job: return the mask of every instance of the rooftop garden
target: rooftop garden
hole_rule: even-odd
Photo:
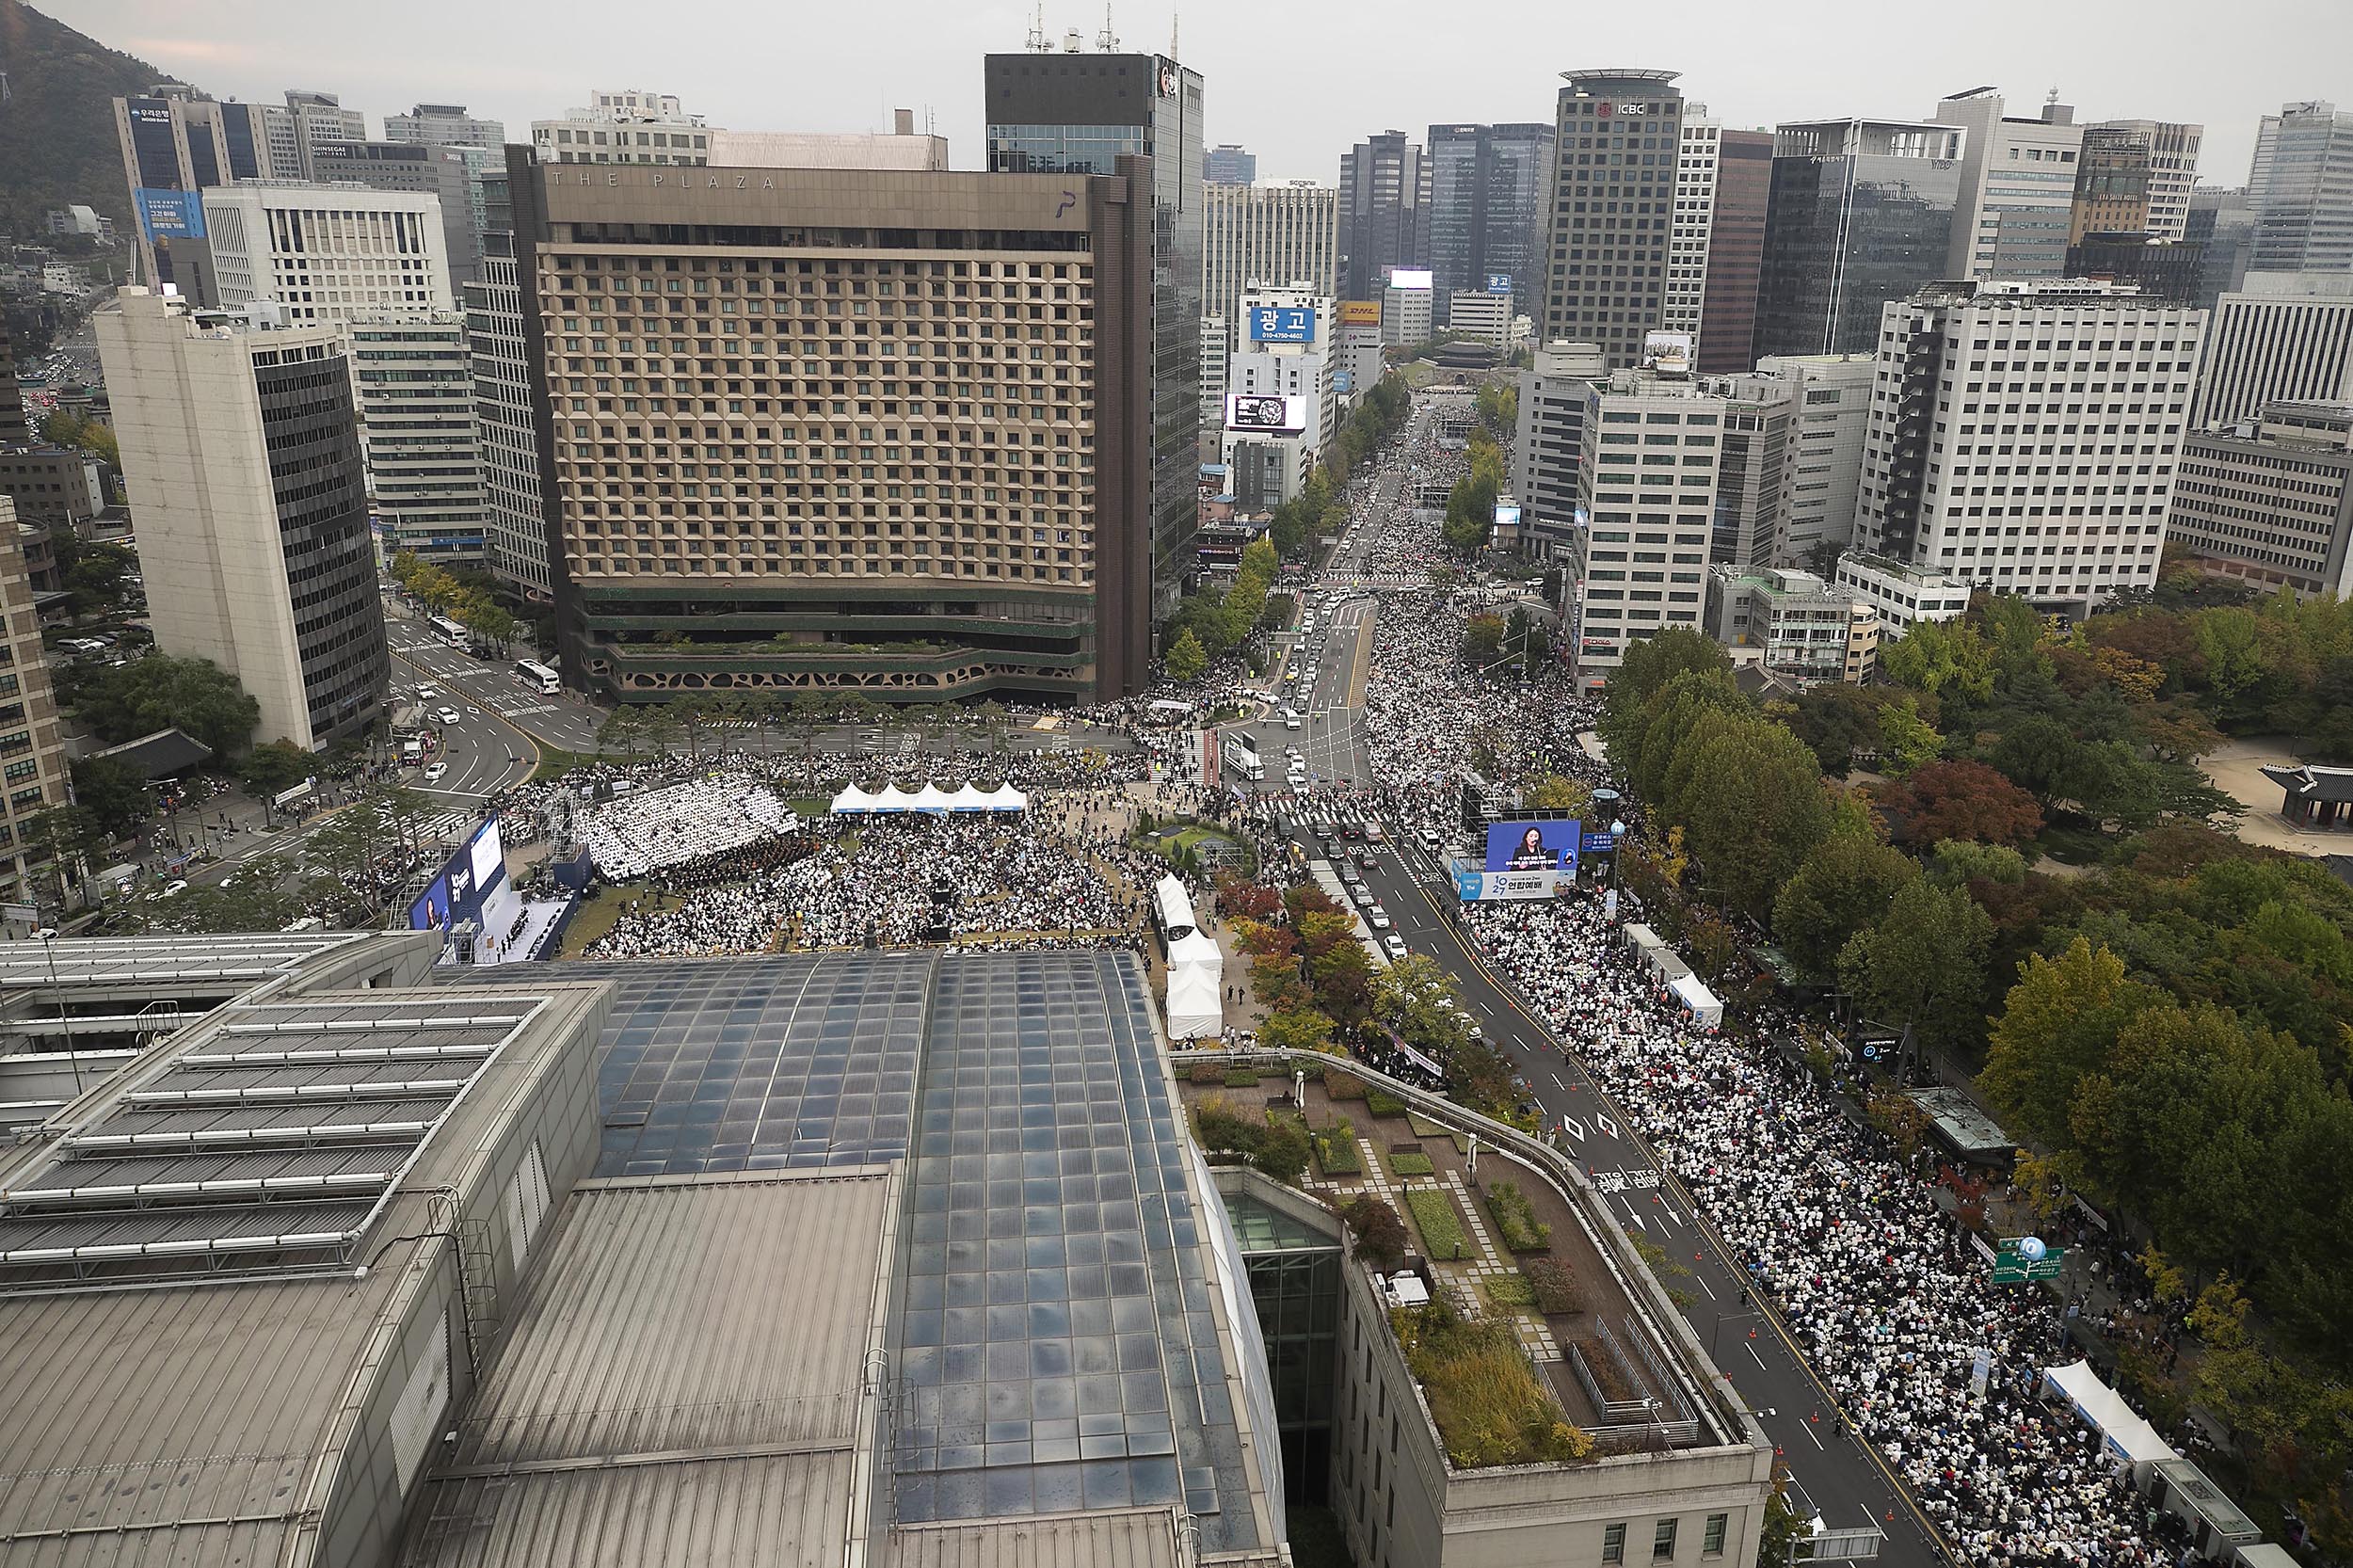
[[[1443,1290],[1426,1306],[1393,1309],[1390,1322],[1412,1372],[1420,1383],[1451,1465],[1465,1469],[1543,1463],[1577,1463],[1592,1457],[1593,1437],[1570,1423],[1537,1375],[1508,1320],[1465,1318]]]

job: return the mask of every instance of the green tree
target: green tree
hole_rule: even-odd
[[[1777,940],[1805,981],[1825,985],[1836,981],[1839,956],[1855,935],[1885,918],[1897,893],[1920,874],[1911,858],[1876,840],[1836,832],[1815,845],[1774,900],[1772,930]]]
[[[1462,644],[1463,656],[1475,671],[1497,663],[1507,624],[1500,616],[1479,615],[1468,617]]]
[[[69,766],[75,802],[88,810],[98,827],[112,838],[127,837],[151,814],[154,803],[144,776],[115,759],[96,755],[73,760]]]
[[[1977,1081],[1988,1099],[2021,1130],[2055,1148],[2073,1144],[2068,1119],[2081,1081],[2104,1067],[2121,1025],[2156,1000],[2155,992],[2127,979],[2125,966],[2112,951],[2077,936],[2056,960],[2030,954],[1992,1028],[1985,1065]]]
[[[272,796],[312,776],[317,770],[318,759],[311,752],[287,741],[278,740],[252,746],[239,765],[239,777],[248,792],[258,797]]]
[[[1289,1009],[1269,1013],[1258,1031],[1260,1042],[1270,1048],[1323,1051],[1332,1050],[1333,1018],[1312,1009]]]
[[[1941,751],[1944,738],[1920,715],[1916,703],[1908,697],[1900,701],[1883,704],[1879,711],[1878,725],[1882,772],[1899,777],[1937,759]]]
[[[1992,695],[1993,680],[1993,652],[1976,628],[1966,621],[1917,621],[1897,640],[1882,645],[1878,653],[1878,668],[1887,679],[1914,691],[1982,700]]]
[[[1583,781],[1556,774],[1546,774],[1526,790],[1523,802],[1532,811],[1567,816],[1580,816],[1592,803],[1592,790]]]
[[[1759,920],[1769,919],[1775,893],[1829,831],[1831,811],[1815,758],[1785,728],[1753,715],[1715,710],[1701,715],[1675,754],[1657,802],[1669,819],[1685,826],[1689,853],[1705,872],[1705,885],[1724,904]]]
[[[1180,683],[1190,683],[1200,679],[1208,664],[1208,655],[1199,637],[1190,628],[1179,632],[1165,656],[1165,666],[1171,679]]]
[[[1634,642],[1626,650],[1617,669],[1610,673],[1604,693],[1605,712],[1609,719],[1629,719],[1648,703],[1654,693],[1664,687],[1678,675],[1688,672],[1731,676],[1730,656],[1712,638],[1691,630],[1676,628]],[[1614,751],[1619,743],[1605,730]]]
[[[228,761],[243,754],[260,716],[259,705],[232,676],[210,660],[154,654],[94,675],[82,693],[79,714],[108,742],[122,743],[175,726]]]
[[[1433,957],[1412,953],[1385,969],[1374,984],[1371,1013],[1374,1018],[1421,1051],[1443,1063],[1467,1039],[1467,1030],[1461,1015],[1451,1004],[1460,1001],[1451,979]]]
[[[1840,954],[1839,976],[1866,1016],[1887,1025],[1913,1030],[1929,1044],[1950,1047],[1969,1038],[1982,1000],[1984,956],[1993,930],[1991,918],[1965,891],[1943,889],[1917,877],[1897,891],[1884,920],[1853,936]]]

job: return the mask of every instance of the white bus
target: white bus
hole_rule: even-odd
[[[517,662],[513,671],[526,685],[544,695],[557,695],[561,690],[560,677],[555,670],[531,660],[526,659]]]
[[[463,649],[469,646],[469,634],[465,627],[452,618],[439,615],[429,616],[429,624],[437,635],[447,645]]]

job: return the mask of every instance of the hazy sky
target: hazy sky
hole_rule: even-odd
[[[1932,8],[1888,0],[1685,0],[1685,4],[1447,4],[1433,0],[1197,0],[1180,12],[1180,57],[1206,75],[1208,141],[1239,142],[1258,153],[1260,178],[1336,179],[1338,152],[1362,136],[1388,127],[1417,132],[1435,120],[1550,120],[1560,70],[1616,65],[1681,70],[1681,88],[1732,126],[1847,116],[1926,117],[1940,96],[1989,84],[2005,89],[2014,114],[2032,114],[2055,84],[2082,119],[2149,118],[2203,122],[2202,178],[2243,184],[2258,117],[2290,99],[2330,98],[2353,109],[2353,0],[2144,0],[2091,6],[2009,0]],[[527,123],[583,102],[591,87],[670,91],[714,124],[759,130],[886,130],[895,104],[929,115],[959,168],[981,163],[981,55],[1023,46],[1031,10],[1017,0],[408,0],[394,7],[336,0],[32,0],[75,27],[223,96],[274,100],[289,86],[336,91],[371,120],[424,101],[465,103],[527,140]],[[1126,49],[1166,51],[1173,11],[1161,3],[1115,6],[1114,21]],[[1073,0],[1048,0],[1048,33],[1079,28],[1090,48],[1103,13]]]

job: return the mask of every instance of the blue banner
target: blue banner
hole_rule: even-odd
[[[1310,307],[1250,307],[1250,337],[1254,342],[1308,344],[1315,340],[1315,312]]]
[[[1487,274],[1486,279],[1486,292],[1490,294],[1510,294],[1513,292],[1512,276],[1502,274]]]
[[[140,187],[135,191],[135,206],[142,232],[149,241],[180,237],[201,238],[206,234],[201,192]]]

